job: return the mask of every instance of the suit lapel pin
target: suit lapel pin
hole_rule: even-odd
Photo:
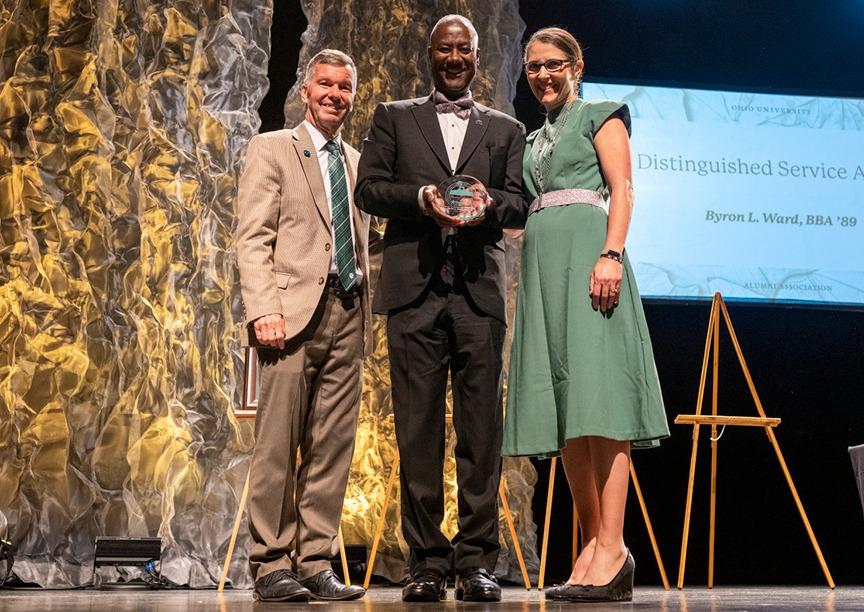
[[[304,150],[303,152],[304,156],[308,158],[311,155],[309,150]]]

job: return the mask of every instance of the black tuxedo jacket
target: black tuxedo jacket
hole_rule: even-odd
[[[374,312],[382,314],[413,302],[419,297],[443,262],[444,254],[441,228],[429,217],[423,214],[418,203],[418,192],[423,185],[436,185],[453,175],[435,109],[431,97],[378,104],[359,162],[355,202],[365,212],[388,219],[384,240],[383,262],[372,306]],[[474,303],[484,312],[506,323],[505,296],[505,263],[502,227],[524,227],[528,205],[522,190],[522,161],[525,144],[524,126],[511,117],[476,103],[472,110],[455,174],[466,174],[483,181],[494,201],[481,225],[457,229],[456,248],[461,276]]]

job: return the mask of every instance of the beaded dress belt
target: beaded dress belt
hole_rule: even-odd
[[[533,200],[529,208],[528,214],[530,215],[542,209],[550,207],[563,206],[574,204],[586,204],[595,206],[601,209],[608,214],[608,204],[602,195],[597,191],[586,189],[563,189],[542,194]]]

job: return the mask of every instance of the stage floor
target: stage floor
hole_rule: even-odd
[[[738,610],[828,611],[832,612],[864,610],[864,587],[845,587],[832,591],[824,587],[724,587],[712,589],[689,587],[682,591],[673,590],[669,592],[656,588],[638,588],[631,604],[573,604],[545,601],[537,590],[527,591],[521,588],[509,587],[504,590],[504,600],[499,604],[464,604],[453,600],[453,589],[448,590],[448,600],[440,604],[403,604],[400,599],[400,589],[393,587],[373,587],[363,600],[342,603],[278,604],[254,604],[251,591],[228,591],[221,596],[214,591],[202,590],[171,591],[125,590],[104,591],[88,590],[53,591],[37,590],[0,591],[0,610],[14,610],[18,612],[60,612],[138,610],[166,612],[205,611],[257,611],[312,609],[339,611],[381,610],[385,611],[437,609],[475,611],[485,610],[504,612],[528,610],[595,610],[609,612],[616,610],[646,610],[696,612],[720,612]]]

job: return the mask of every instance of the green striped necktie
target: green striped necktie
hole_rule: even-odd
[[[351,229],[348,190],[344,167],[340,152],[340,146],[333,140],[327,142],[326,146],[328,153],[328,172],[331,190],[332,217],[335,239],[335,253],[337,273],[344,290],[350,290],[357,284],[356,271],[356,264]]]

